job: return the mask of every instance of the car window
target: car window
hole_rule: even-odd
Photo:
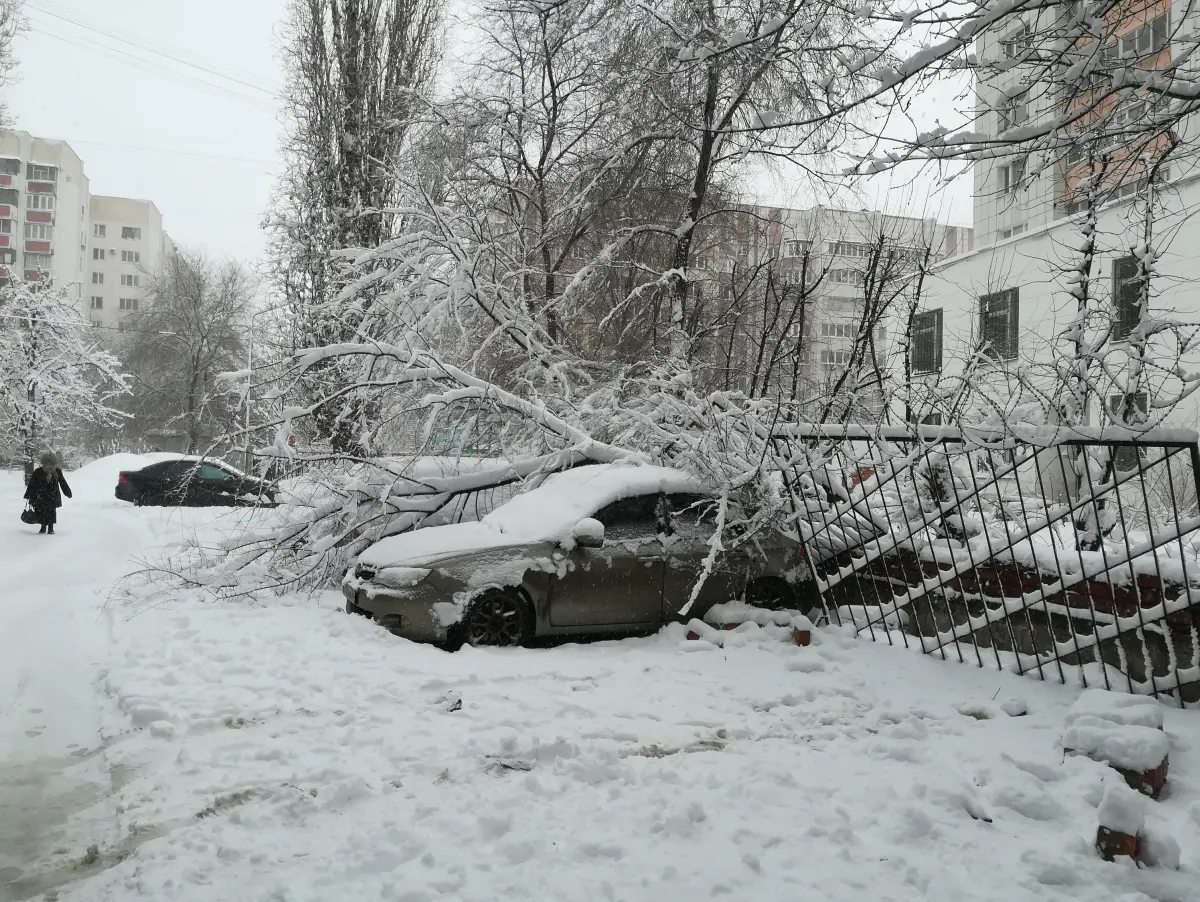
[[[666,496],[666,502],[673,534],[686,538],[692,538],[708,541],[715,530],[717,517],[717,505],[713,499],[705,495],[677,493]]]
[[[199,478],[216,481],[223,481],[231,478],[230,474],[218,467],[210,465],[201,465],[199,468]]]
[[[606,539],[650,538],[659,532],[659,497],[658,493],[631,497],[614,502],[600,509],[594,517],[604,525]]]

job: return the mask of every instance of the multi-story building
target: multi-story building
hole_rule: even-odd
[[[0,133],[0,281],[14,277],[28,280],[50,280],[69,287],[87,318],[96,326],[119,329],[126,318],[144,306],[150,277],[175,247],[162,226],[162,216],[152,201],[92,194],[81,158],[64,142],[38,138],[22,131],[4,131]]]
[[[1028,160],[1018,153],[974,164],[974,214],[977,248],[944,263],[930,282],[922,313],[931,327],[922,334],[918,357],[930,386],[962,372],[968,360],[975,360],[978,386],[992,391],[995,404],[1041,403],[1053,408],[1059,369],[1052,364],[1070,354],[1078,334],[1081,248],[1088,204],[1095,206],[1094,254],[1087,283],[1087,337],[1100,344],[1104,367],[1085,418],[1094,424],[1109,416],[1127,420],[1130,409],[1152,421],[1168,413],[1171,423],[1200,425],[1200,396],[1180,380],[1200,363],[1192,346],[1175,342],[1168,328],[1149,334],[1137,328],[1140,321],[1200,323],[1200,259],[1194,251],[1200,240],[1200,224],[1192,214],[1200,203],[1200,172],[1195,167],[1200,138],[1191,119],[1170,123],[1170,139],[1179,145],[1165,156],[1167,129],[1155,130],[1156,102],[1131,91],[1106,101],[1074,121],[1057,159]],[[1044,57],[1033,43],[1047,31],[1033,13],[1010,17],[980,41],[975,51],[990,74],[978,87],[979,115],[975,130],[989,140],[1090,103],[1086,84],[1032,83],[1022,59]],[[1190,53],[1195,39],[1186,37],[1185,16],[1196,14],[1181,2],[1138,0],[1111,9],[1103,20],[1102,61],[1113,68],[1162,69],[1174,56]],[[1129,369],[1131,338],[1148,342],[1156,364]],[[1139,276],[1139,255],[1154,252],[1149,283]],[[1073,3],[1043,10],[1040,15],[1077,15]],[[1134,370],[1138,384],[1131,393],[1124,376]],[[1088,175],[1098,189],[1084,196]]]
[[[141,309],[146,299],[150,280],[164,258],[173,252],[173,244],[162,226],[162,216],[152,201],[95,195],[91,198],[91,214],[87,245],[87,278],[84,287],[88,317],[95,324],[119,329],[127,317]]]
[[[49,279],[72,286],[75,293],[85,277],[86,226],[89,212],[89,185],[80,158],[65,142],[37,138],[23,131],[0,132],[0,265],[5,270],[0,278]]]
[[[766,390],[800,402],[825,401],[851,362],[864,322],[874,327],[866,367],[891,372],[896,366],[894,338],[897,324],[907,311],[905,299],[916,290],[916,275],[927,256],[931,264],[972,250],[974,238],[971,228],[948,225],[931,218],[896,216],[873,211],[817,207],[800,209],[749,207],[730,238],[704,254],[703,268],[722,274],[710,280],[718,282],[723,300],[769,265],[779,285],[765,285],[760,277],[758,288],[747,292],[758,308],[740,313],[735,333],[722,339],[730,350],[727,356],[740,375],[749,372],[751,379],[730,383],[746,391],[762,392],[764,378],[769,379]],[[776,374],[763,373],[762,358],[775,358]]]

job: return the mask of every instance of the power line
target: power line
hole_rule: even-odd
[[[266,108],[270,108],[270,104],[263,100],[245,95],[219,85],[215,85],[202,79],[175,71],[164,65],[140,58],[119,49],[96,43],[82,43],[62,34],[31,26],[30,31],[49,37],[75,47],[104,56],[150,74],[169,76],[198,88],[216,96],[226,96],[238,99]]]
[[[141,146],[88,140],[80,140],[64,139],[70,144],[76,144],[105,147],[133,151],[141,151],[172,156],[179,156],[266,165],[272,165],[273,161],[260,159],[238,157]]]
[[[159,46],[175,51],[171,53],[158,49],[144,41],[135,40],[107,30],[93,23],[47,9],[36,4],[29,4],[29,8],[48,16],[123,43],[142,51],[154,54],[177,63],[252,89],[273,97],[277,95],[276,91],[228,74],[201,62],[195,62],[182,58],[177,54],[191,55],[194,60],[199,58],[178,48],[173,48],[162,42],[156,42]]]

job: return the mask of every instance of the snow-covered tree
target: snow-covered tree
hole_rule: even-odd
[[[245,367],[247,332],[257,286],[245,267],[234,261],[214,262],[199,254],[181,250],[165,260],[160,271],[151,275],[144,308],[128,319],[124,355],[131,377],[131,392],[126,405],[133,418],[127,428],[140,436],[179,435],[188,454],[204,451],[214,440],[232,431],[240,402],[238,387],[218,381],[219,374]]]
[[[290,0],[283,35],[283,59],[286,71],[284,165],[268,221],[270,270],[275,291],[290,310],[295,346],[342,340],[354,334],[367,297],[359,295],[358,304],[337,302],[345,279],[342,252],[377,246],[392,235],[396,217],[389,211],[397,201],[399,155],[437,68],[442,10],[441,0]],[[352,447],[355,431],[337,423],[321,423],[323,437],[340,447]],[[341,375],[324,371],[312,375],[341,385]]]
[[[120,371],[117,359],[99,346],[93,329],[81,314],[71,286],[13,280],[0,289],[0,445],[8,455],[19,453],[27,460],[34,459],[39,451],[82,426],[115,423],[121,415],[113,403],[126,389],[126,378]]]
[[[17,63],[14,46],[16,39],[25,26],[24,11],[24,0],[0,0],[0,127],[9,127],[6,90],[13,79]]]

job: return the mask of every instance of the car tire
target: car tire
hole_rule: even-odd
[[[523,591],[513,588],[490,590],[473,599],[469,604],[449,644],[457,648],[464,644],[479,647],[519,647],[527,644],[534,634],[535,624],[535,615],[533,607]]]
[[[774,611],[796,609],[796,594],[792,587],[782,577],[761,577],[751,581],[747,586],[743,595],[745,603],[752,606]]]

